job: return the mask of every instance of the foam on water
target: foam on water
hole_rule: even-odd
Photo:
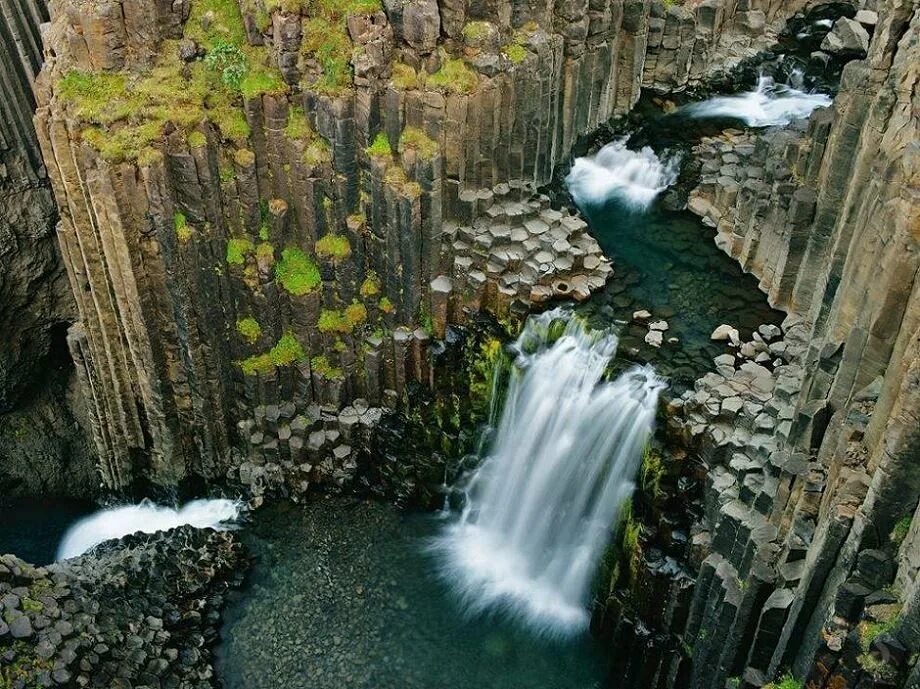
[[[106,508],[80,520],[67,530],[58,548],[57,561],[82,555],[100,543],[138,532],[153,533],[187,525],[202,528],[210,527],[219,530],[231,528],[240,515],[241,502],[224,499],[203,499],[190,502],[180,508],[159,506],[146,500],[138,504]]]
[[[635,210],[645,210],[663,190],[675,182],[679,173],[679,157],[675,155],[666,156],[662,159],[648,146],[636,151],[626,148],[626,137],[607,144],[595,155],[576,159],[566,179],[566,184],[572,196],[579,205],[601,205],[614,198]]]
[[[819,93],[808,93],[788,84],[776,84],[771,77],[761,76],[754,91],[731,96],[722,96],[686,106],[681,110],[686,114],[698,118],[709,118],[720,117],[741,120],[749,127],[763,127],[788,124],[795,120],[807,118],[818,107],[827,107],[833,102],[829,96]],[[800,76],[794,73],[791,77],[792,83],[801,82]]]
[[[467,615],[500,609],[542,634],[559,637],[585,630],[589,619],[587,608],[598,561],[609,540],[623,501],[630,496],[642,453],[652,430],[659,392],[665,384],[649,367],[636,367],[610,383],[604,380],[605,369],[616,351],[617,339],[612,333],[587,330],[577,319],[559,309],[531,317],[517,344],[518,354],[492,450],[467,485],[467,502],[462,516],[433,545],[441,556],[444,578],[457,594]],[[561,334],[554,342],[549,334]]]

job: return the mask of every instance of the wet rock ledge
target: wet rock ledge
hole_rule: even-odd
[[[0,687],[12,689],[55,686],[80,687],[143,687],[201,688],[218,686],[212,667],[212,647],[217,638],[220,615],[226,592],[240,583],[247,560],[234,534],[182,527],[173,531],[151,535],[138,534],[99,546],[88,555],[46,567],[36,568],[11,555],[0,556]]]

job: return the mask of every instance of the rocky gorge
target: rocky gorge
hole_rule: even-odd
[[[240,533],[185,527],[106,542],[79,557],[36,568],[11,555],[0,559],[0,686],[467,686],[456,677],[482,651],[495,660],[475,680],[479,687],[834,688],[919,687],[920,409],[918,294],[918,8],[915,2],[561,0],[555,3],[410,0],[175,0],[0,0],[3,101],[0,120],[0,322],[0,507],[21,530],[4,499],[242,497],[254,511]],[[423,543],[444,525],[404,523],[380,502],[472,519],[473,555],[489,552],[483,589],[514,579],[489,539],[510,528],[507,550],[527,557],[558,593],[577,571],[592,581],[584,607],[592,619],[577,652],[541,645],[512,624],[491,636],[451,607],[450,594],[399,572],[433,567],[405,550],[406,533]],[[510,421],[526,402],[512,382],[546,357],[561,366],[598,366],[659,412],[621,429],[632,399],[616,397],[610,419],[590,409],[606,382],[560,389],[543,380],[545,428],[569,418],[537,459],[496,486],[494,472],[535,429]],[[565,537],[590,525],[608,550],[584,563]],[[411,616],[454,634],[456,655],[418,635]],[[671,377],[671,391],[629,382],[636,363]],[[538,545],[520,546],[528,517],[555,525]],[[806,106],[776,114],[784,89],[801,94]],[[530,580],[527,605],[554,599]],[[571,318],[584,319],[596,334],[572,337]],[[757,68],[789,86],[749,83]],[[596,445],[565,444],[577,425],[581,439],[597,435]],[[575,303],[544,323],[531,315]]]

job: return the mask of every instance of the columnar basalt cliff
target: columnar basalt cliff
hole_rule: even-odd
[[[314,402],[337,409],[354,399],[371,406],[399,407],[409,380],[431,385],[429,342],[482,308],[502,319],[520,317],[531,303],[562,296],[584,298],[603,283],[611,268],[580,219],[553,211],[531,190],[548,180],[577,137],[633,107],[642,85],[663,89],[682,88],[769,45],[774,29],[805,3],[708,2],[681,9],[640,1],[526,4],[323,2],[78,3],[53,1],[35,123],[62,216],[57,230],[80,316],[67,338],[86,395],[104,483],[119,489],[142,477],[170,485],[188,476],[221,477],[238,465],[229,448],[247,446],[246,430],[257,406],[291,405],[293,418]],[[306,458],[294,456],[286,465],[325,479]]]
[[[701,142],[702,174],[688,206],[717,228],[717,243],[756,275],[773,302],[790,312],[781,332],[765,327],[746,343],[728,327],[721,333],[733,347],[715,360],[718,367],[671,407],[672,427],[687,444],[699,446],[708,461],[703,514],[694,527],[690,560],[699,564],[692,595],[658,626],[682,641],[684,652],[666,656],[661,672],[681,676],[690,687],[736,686],[759,687],[789,672],[813,688],[917,686],[918,612],[917,550],[920,441],[920,380],[917,376],[920,339],[920,300],[918,294],[920,191],[917,144],[920,127],[917,97],[920,15],[916,4],[891,1],[859,16],[874,32],[867,58],[845,66],[840,93],[831,108],[815,113],[803,128],[755,133],[732,132]]]
[[[67,325],[75,319],[74,304],[54,236],[57,214],[32,123],[35,102],[31,89],[42,63],[42,45],[38,26],[48,18],[44,3],[0,1],[0,264],[0,330],[3,334],[0,350],[0,491],[8,495],[18,493],[87,493],[94,485],[90,447],[75,420],[66,397],[74,382],[64,340]]]

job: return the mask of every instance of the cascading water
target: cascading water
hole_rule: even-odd
[[[679,173],[679,155],[667,155],[661,158],[647,145],[636,152],[626,147],[627,138],[621,138],[606,145],[593,156],[576,158],[566,180],[566,185],[578,205],[600,205],[612,198],[617,198],[626,206],[635,210],[645,210],[661,192],[676,181]]]
[[[469,482],[464,513],[434,545],[444,558],[444,578],[454,587],[468,613],[473,614],[500,607],[545,635],[560,636],[585,629],[589,618],[586,607],[595,570],[623,502],[631,493],[644,447],[651,433],[659,393],[665,383],[648,367],[636,368],[607,383],[602,378],[616,350],[617,340],[612,333],[587,330],[578,319],[559,309],[530,318],[515,346],[518,354],[492,450]]]
[[[106,540],[116,539],[136,532],[153,533],[187,525],[199,528],[229,529],[239,516],[242,507],[240,502],[224,499],[204,499],[190,502],[178,509],[160,506],[146,500],[136,505],[126,505],[104,509],[82,519],[68,529],[58,548],[57,561],[81,555]]]
[[[681,108],[686,115],[697,118],[714,118],[718,117],[737,119],[752,127],[763,127],[788,124],[795,120],[806,118],[817,108],[829,106],[832,102],[831,97],[820,93],[807,93],[794,86],[802,86],[801,72],[793,72],[789,78],[792,85],[778,84],[770,76],[761,76],[754,91],[731,96],[719,96]]]

